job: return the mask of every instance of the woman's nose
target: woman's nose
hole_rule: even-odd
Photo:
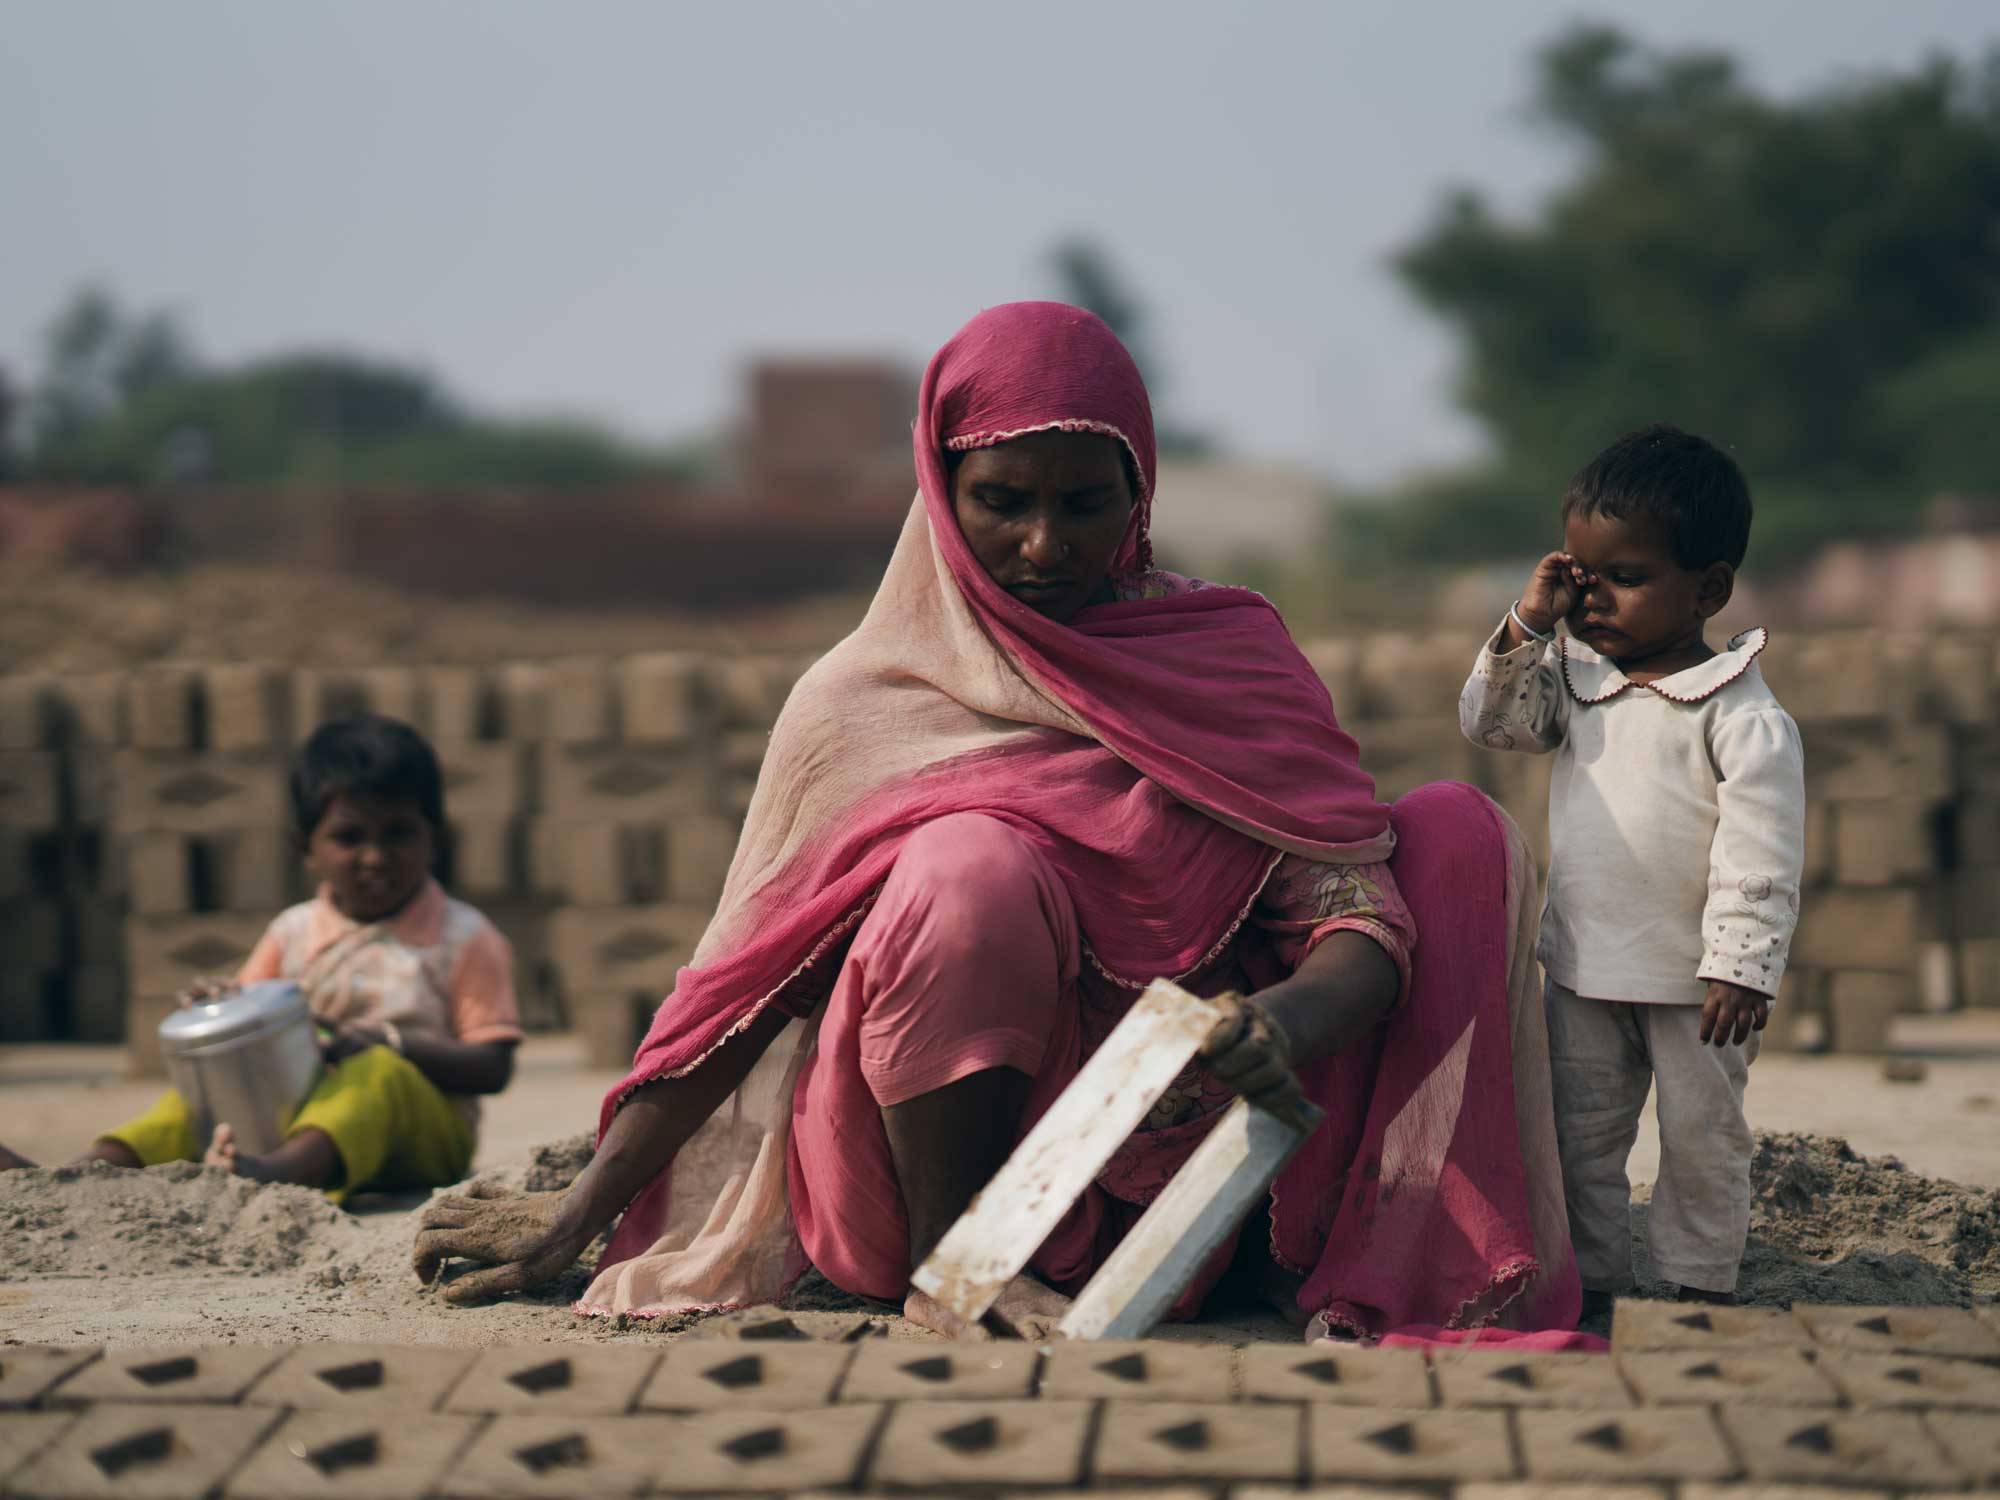
[[[1056,526],[1047,522],[1037,522],[1030,526],[1023,545],[1024,558],[1038,567],[1054,567],[1064,559],[1069,549]]]

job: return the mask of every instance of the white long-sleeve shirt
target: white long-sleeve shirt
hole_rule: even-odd
[[[1796,726],[1769,691],[1754,661],[1768,640],[1762,628],[1743,633],[1710,660],[1644,686],[1630,682],[1614,663],[1573,638],[1504,650],[1504,624],[1482,649],[1460,699],[1460,726],[1470,741],[1487,749],[1555,754],[1550,799],[1551,862],[1538,956],[1552,979],[1582,996],[1620,1001],[1699,1004],[1711,978],[1776,996],[1798,915],[1805,814],[1802,747]]]

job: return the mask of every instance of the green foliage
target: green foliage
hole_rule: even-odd
[[[32,396],[27,471],[35,478],[90,482],[268,484],[571,489],[653,477],[682,468],[673,457],[637,450],[585,424],[547,421],[496,422],[467,415],[430,377],[398,366],[343,354],[292,354],[228,370],[201,371],[170,320],[158,315],[131,322],[102,292],[84,291],[52,325],[44,377]]]
[[[1582,151],[1578,174],[1527,223],[1504,222],[1473,191],[1454,192],[1431,228],[1397,258],[1405,282],[1465,340],[1460,400],[1488,429],[1500,454],[1493,470],[1416,486],[1389,527],[1391,541],[1467,554],[1541,546],[1564,480],[1615,435],[1653,420],[1672,421],[1728,446],[1748,470],[1760,509],[1756,549],[1767,558],[1831,535],[1897,526],[1937,488],[2000,489],[2000,49],[1977,70],[1940,59],[1911,74],[1844,83],[1791,103],[1754,92],[1723,54],[1643,50],[1614,29],[1575,28],[1542,54],[1537,114]]]

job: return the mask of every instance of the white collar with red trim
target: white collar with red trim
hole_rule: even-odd
[[[1649,690],[1676,703],[1694,703],[1706,699],[1744,674],[1768,643],[1768,630],[1757,626],[1732,638],[1725,649],[1702,663],[1644,685]],[[1559,646],[1562,671],[1570,695],[1581,704],[1598,704],[1612,699],[1633,685],[1616,663],[1574,638],[1564,637]]]

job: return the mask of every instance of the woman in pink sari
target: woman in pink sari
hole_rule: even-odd
[[[426,1281],[452,1256],[486,1264],[446,1286],[462,1302],[534,1286],[563,1271],[614,1218],[618,1227],[579,1310],[643,1315],[777,1300],[808,1267],[949,1335],[1040,1337],[1238,1093],[1272,1102],[1299,1087],[1328,1114],[1252,1221],[1283,1300],[1320,1330],[1374,1338],[1404,1327],[1570,1328],[1578,1299],[1554,1159],[1544,1036],[1531,982],[1533,871],[1513,824],[1472,788],[1442,783],[1381,806],[1320,682],[1261,596],[1155,570],[1148,537],[1156,462],[1149,402],[1131,358],[1099,319],[1063,304],[1025,302],[983,312],[941,349],[925,372],[914,439],[920,491],[874,604],[860,627],[802,678],[780,717],[716,916],[602,1115],[597,1157],[564,1194],[443,1197],[426,1211],[415,1257]],[[909,1275],[1147,984],[1162,974],[1218,1001],[1209,1043],[975,1330],[910,1287]],[[1239,1247],[1225,1246],[1176,1310],[1193,1314]]]

